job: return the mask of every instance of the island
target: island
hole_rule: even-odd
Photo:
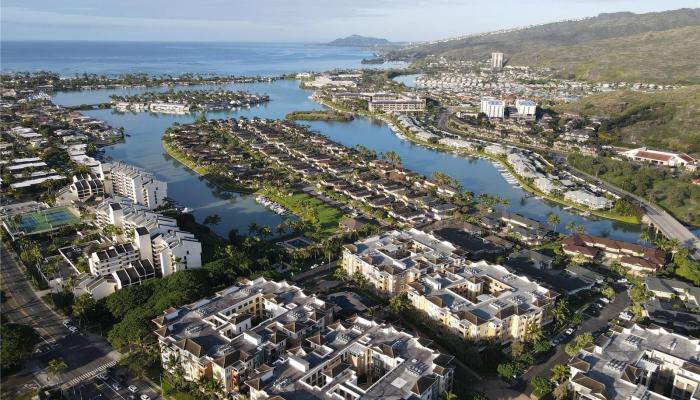
[[[339,38],[332,41],[327,44],[331,46],[346,47],[369,47],[384,46],[392,44],[388,40],[383,38],[367,37],[355,34],[344,38]]]
[[[342,121],[346,122],[354,119],[353,114],[331,110],[311,110],[309,111],[296,111],[286,114],[285,118],[288,120],[325,121]]]
[[[112,107],[119,111],[175,113],[185,113],[197,111],[216,111],[227,110],[261,104],[269,101],[269,96],[239,91],[217,90],[213,91],[197,90],[187,91],[189,90],[171,91],[162,92],[146,92],[139,94],[126,96],[118,95],[110,96]]]

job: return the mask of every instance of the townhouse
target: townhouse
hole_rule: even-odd
[[[628,270],[632,275],[643,275],[655,273],[666,264],[666,253],[658,248],[652,247],[645,247],[637,244],[614,240],[606,238],[587,235],[575,234],[562,240],[562,249],[565,254],[583,259],[593,261],[616,262]]]

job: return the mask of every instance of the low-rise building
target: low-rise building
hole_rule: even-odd
[[[580,257],[592,261],[598,260],[608,262],[617,262],[628,270],[632,275],[644,275],[654,273],[666,264],[666,253],[657,248],[651,247],[644,247],[637,244],[614,240],[607,238],[576,234],[562,240],[562,249],[565,254],[576,257]]]
[[[650,163],[657,165],[661,165],[673,167],[682,167],[693,166],[697,164],[697,160],[684,153],[676,153],[653,150],[645,147],[624,151],[619,154],[635,161]]]
[[[154,320],[164,368],[174,368],[174,359],[184,371],[184,378],[194,382],[203,375],[221,383],[226,396],[235,396],[246,390],[252,400],[277,398],[298,399],[363,399],[392,398],[396,399],[437,398],[451,388],[454,369],[451,365],[452,358],[429,348],[426,342],[391,326],[355,316],[351,320],[334,322],[333,306],[313,296],[306,295],[301,289],[285,282],[276,282],[260,278],[219,291],[214,295],[182,307],[169,309]]]
[[[698,386],[700,386],[700,364],[698,360],[700,353],[700,340],[684,336],[656,326],[643,327],[632,323],[627,327],[613,326],[611,330],[583,348],[580,353],[569,361],[571,386],[576,393],[576,398],[593,400],[610,399],[646,399],[653,400],[676,399],[698,399]]]
[[[378,96],[373,95],[368,103],[368,108],[370,112],[384,112],[388,113],[411,112],[417,112],[424,111],[426,106],[426,99],[418,96],[398,95],[391,98],[384,96],[376,97]]]
[[[564,198],[567,200],[577,204],[583,205],[591,209],[595,210],[610,209],[613,205],[613,201],[604,196],[595,195],[587,190],[580,190],[574,190],[568,191],[564,194]]]
[[[541,327],[547,322],[547,310],[554,302],[558,294],[524,277],[512,274],[507,268],[484,261],[479,261],[462,267],[445,270],[424,275],[420,280],[409,284],[407,290],[408,298],[416,309],[423,311],[443,325],[450,328],[464,338],[477,341],[486,340],[505,343],[515,340],[524,340],[533,329]]]
[[[345,272],[351,276],[359,274],[368,279],[369,283],[382,293],[389,295],[405,292],[408,284],[419,279],[422,275],[463,263],[463,252],[458,250],[449,242],[440,240],[430,234],[414,229],[406,231],[392,231],[378,236],[374,236],[353,244],[344,246],[341,264]]]

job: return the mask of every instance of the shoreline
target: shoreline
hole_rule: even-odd
[[[397,124],[391,117],[384,115],[349,111],[345,110],[318,97],[314,97],[314,100],[325,106],[340,112],[351,112],[356,115],[379,119],[386,123],[394,134],[401,139],[406,140],[414,144],[420,145],[437,151],[454,153],[465,156],[481,158],[485,158],[494,163],[500,165],[508,171],[517,181],[522,190],[533,195],[540,196],[543,200],[547,200],[558,205],[571,208],[583,212],[587,212],[598,217],[621,222],[637,225],[641,225],[641,218],[624,216],[589,209],[573,203],[556,198],[541,192],[531,186],[521,177],[517,174],[507,162],[492,155],[482,152],[478,152],[454,148],[422,141],[416,138]],[[394,126],[397,132],[391,127]],[[493,142],[488,143],[499,144]]]

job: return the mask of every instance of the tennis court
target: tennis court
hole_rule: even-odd
[[[31,235],[43,233],[58,229],[65,226],[74,225],[81,222],[79,215],[74,211],[67,207],[55,207],[23,214],[22,213],[20,222],[10,221],[5,221],[4,225],[13,238],[18,235]]]

